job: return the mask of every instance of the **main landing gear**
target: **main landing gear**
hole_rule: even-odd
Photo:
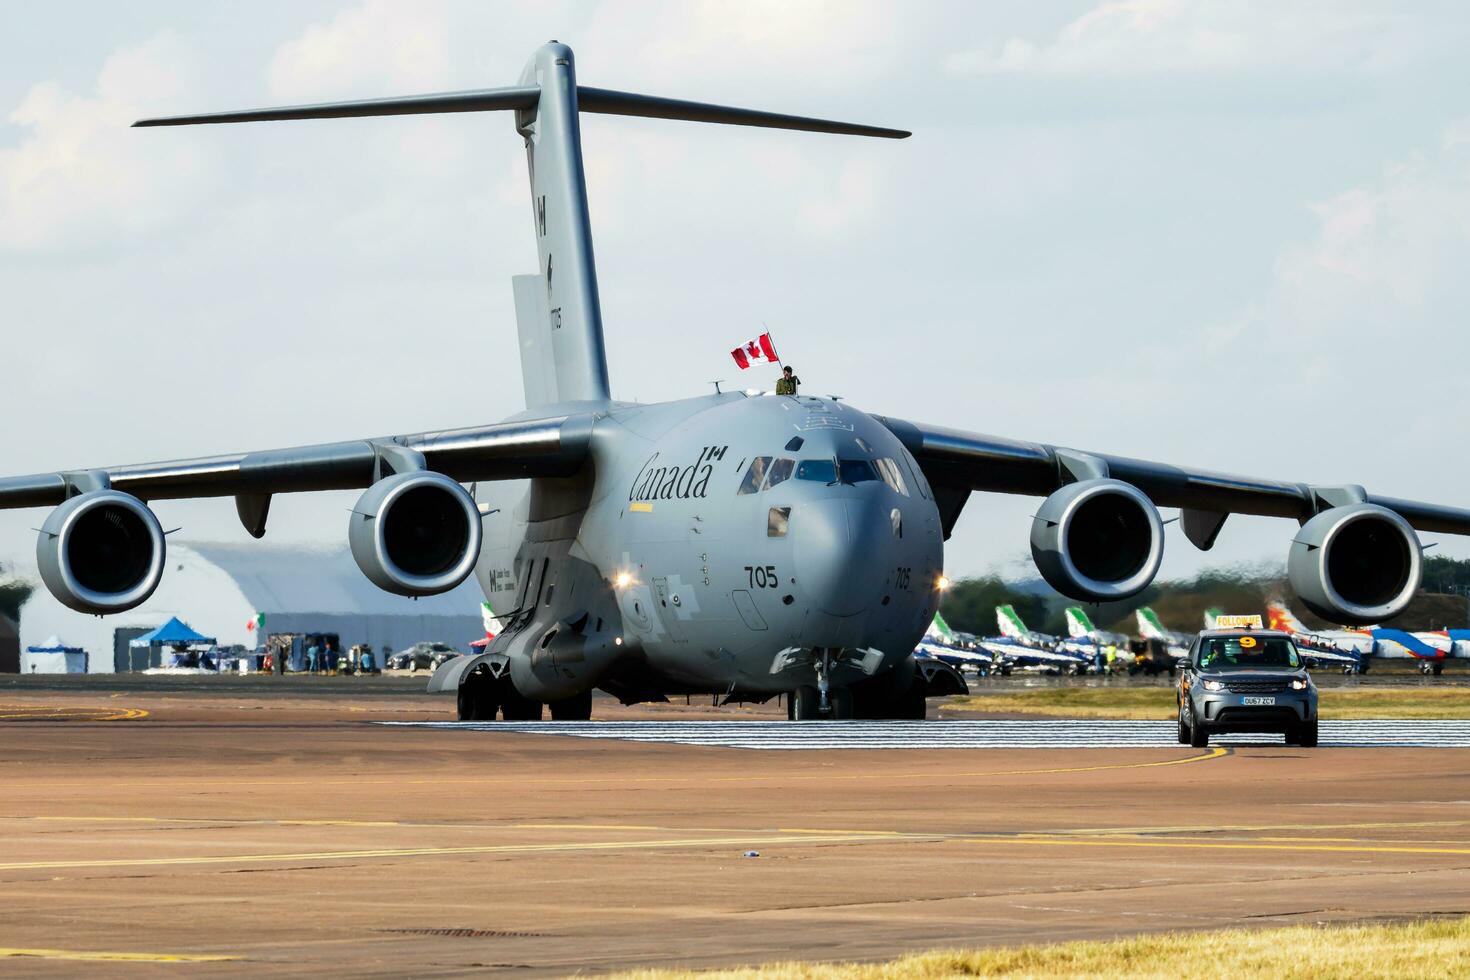
[[[1420,663],[1419,668],[1421,673],[1425,675],[1440,676],[1443,671],[1443,664],[1438,662],[1433,662],[1425,661]]]
[[[503,721],[542,721],[545,708],[549,707],[552,721],[585,721],[591,718],[592,694],[591,689],[566,699],[547,704],[527,698],[518,692],[512,683],[508,672],[495,677],[486,665],[464,678],[458,690],[458,718],[462,721],[496,721],[498,716]]]

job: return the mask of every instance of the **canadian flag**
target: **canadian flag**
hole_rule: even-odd
[[[769,363],[778,363],[778,357],[769,333],[765,333],[756,338],[736,348],[731,351],[732,357],[741,369],[748,369],[753,361],[765,361]]]

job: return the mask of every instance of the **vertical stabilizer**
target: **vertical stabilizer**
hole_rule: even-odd
[[[1077,606],[1072,606],[1065,610],[1070,638],[1084,638],[1089,637],[1096,632],[1096,627],[1082,608]]]
[[[956,639],[954,632],[937,610],[925,637],[945,643],[953,644]]]
[[[1006,604],[996,607],[997,621],[1002,636],[1015,639],[1023,638],[1029,632],[1011,604]]]
[[[522,74],[521,85],[540,89],[535,108],[516,110],[517,129],[524,139],[530,175],[532,209],[556,378],[558,401],[606,401],[610,395],[580,139],[578,98],[572,52],[568,46],[553,42],[538,49]]]
[[[1162,640],[1167,639],[1166,632],[1155,612],[1149,607],[1142,607],[1135,612],[1140,636],[1145,639],[1157,639]],[[1206,613],[1207,629],[1210,618],[1210,614]]]
[[[1217,608],[1209,608],[1204,613],[1204,628],[1207,630],[1212,630],[1217,628],[1217,620],[1222,611]]]
[[[512,276],[513,295],[517,322],[521,364],[526,408],[535,409],[560,401],[555,355],[547,312],[546,297],[543,279],[538,275]]]
[[[1267,605],[1267,628],[1282,630],[1293,634],[1310,632],[1306,626],[1282,603],[1270,601]]]

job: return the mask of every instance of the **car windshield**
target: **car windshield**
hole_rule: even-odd
[[[1201,670],[1217,672],[1235,671],[1296,669],[1302,665],[1294,643],[1282,637],[1258,637],[1245,635],[1225,637],[1206,637],[1201,642],[1198,665]]]

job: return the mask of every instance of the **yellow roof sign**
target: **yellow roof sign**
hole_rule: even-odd
[[[1215,622],[1216,628],[1223,629],[1263,629],[1263,621],[1260,614],[1245,614],[1243,615],[1217,615]]]

